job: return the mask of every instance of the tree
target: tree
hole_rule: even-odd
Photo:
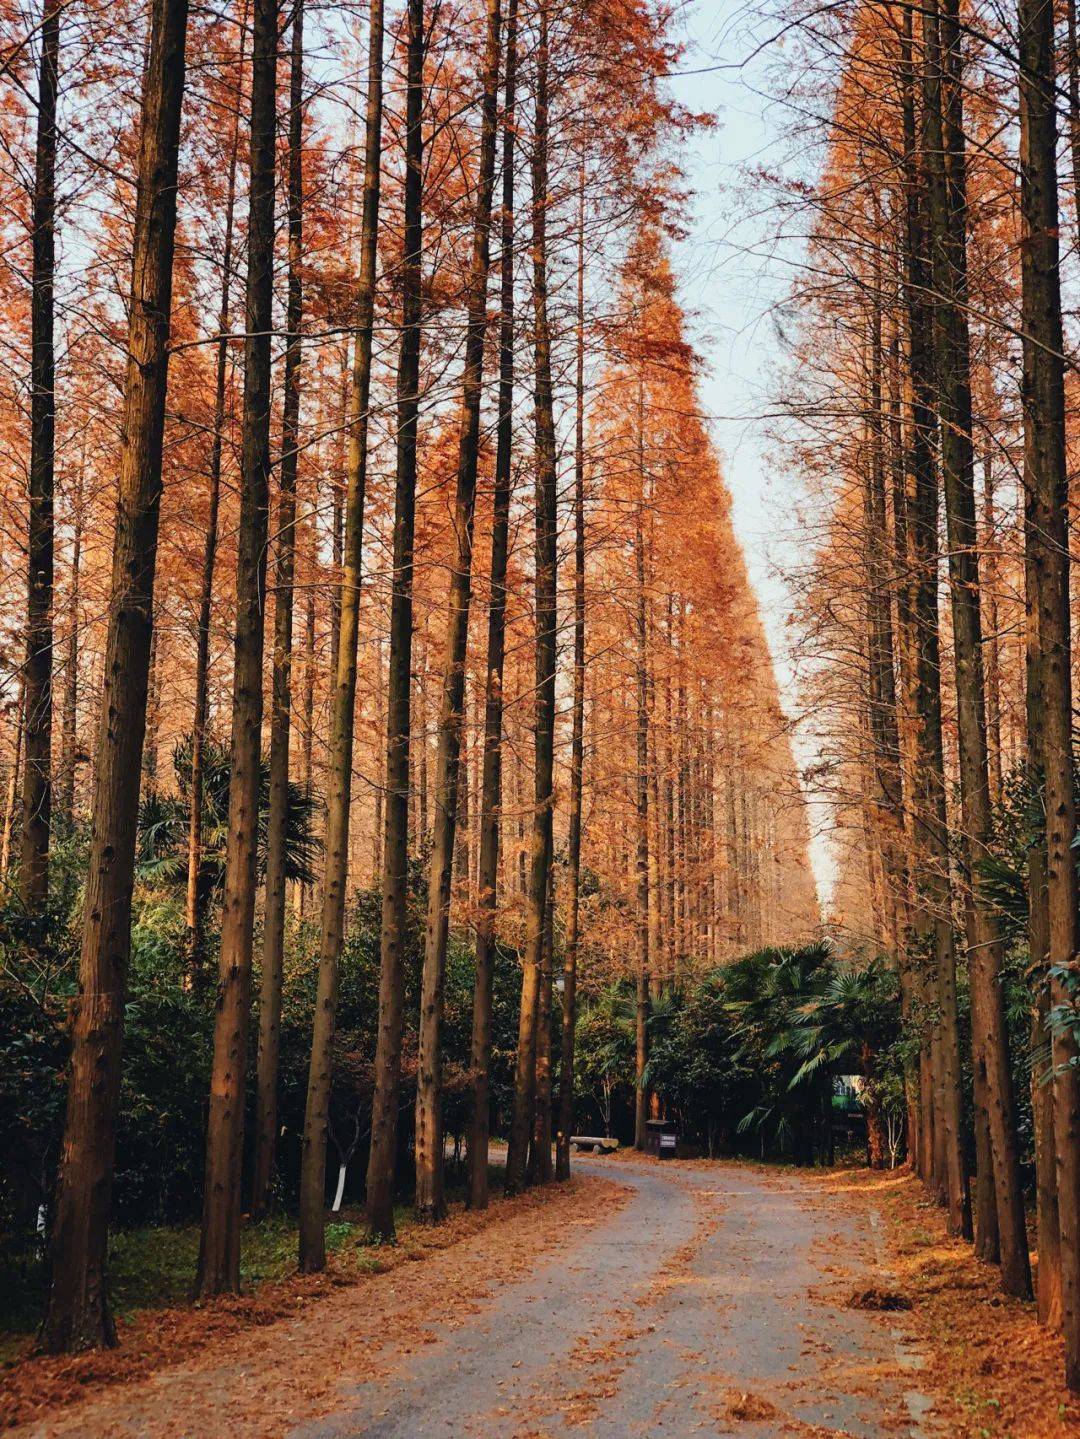
[[[932,277],[937,298],[934,320],[943,479],[949,554],[958,717],[961,805],[969,874],[986,848],[991,822],[972,429],[965,234],[966,186],[958,9],[948,0],[927,10],[925,47],[926,180]],[[983,1207],[996,1204],[993,1226],[1000,1239],[1003,1286],[1010,1295],[1030,1297],[1031,1283],[1005,1019],[1000,982],[1001,946],[996,917],[975,885],[968,904],[968,953],[972,976],[973,1031],[977,1074],[977,1124],[989,1128],[990,1154],[984,1154],[979,1178],[993,1181]]]
[[[1054,41],[1053,11],[1041,0],[1021,0],[1018,10],[1020,41],[1021,284],[1023,349],[1024,488],[1029,665],[1041,697],[1042,724],[1032,733],[1034,772],[1042,775],[1046,818],[1047,942],[1052,1003],[1070,1003],[1066,980],[1075,957],[1077,882],[1072,852],[1076,826],[1073,786],[1069,554],[1066,539],[1068,500],[1059,264]],[[1061,1026],[1053,1038],[1053,1113],[1066,1383],[1080,1391],[1080,1075],[1072,1031]]]
[[[34,186],[32,200],[31,403],[30,508],[27,558],[28,562],[27,657],[23,689],[24,723],[24,751],[20,889],[23,902],[29,912],[40,910],[47,898],[51,813],[54,532],[54,464],[56,389],[54,340],[55,220],[55,181],[57,142],[57,106],[61,5],[52,0],[43,0]]]
[[[534,729],[534,808],[529,860],[526,935],[513,1110],[506,1165],[507,1193],[519,1193],[524,1184],[528,1144],[532,1128],[536,1073],[536,1046],[544,935],[544,922],[552,851],[553,761],[557,651],[557,487],[556,448],[551,371],[551,338],[548,311],[547,208],[549,19],[546,0],[541,0],[538,18],[535,114],[532,161],[532,235],[535,374],[534,407],[536,459],[535,657],[536,685]]]
[[[226,196],[218,319],[212,440],[209,467],[209,501],[200,590],[194,692],[190,829],[188,845],[188,880],[186,916],[193,962],[199,962],[203,916],[200,904],[199,876],[202,862],[202,798],[203,755],[207,737],[210,644],[215,568],[219,536],[219,518],[228,371],[228,336],[231,312],[236,186],[239,149],[244,50],[247,33],[247,0],[243,7],[237,68],[237,94],[230,149]]]
[[[278,0],[254,0],[249,178],[248,266],[245,313],[245,363],[240,523],[237,568],[237,619],[235,635],[229,826],[219,965],[219,987],[209,1108],[204,1206],[196,1289],[201,1296],[240,1291],[240,1225],[244,1082],[246,1073],[258,832],[258,793],[261,762],[262,685],[266,563],[269,504],[271,340],[273,288],[277,39]]]
[[[388,703],[379,1026],[367,1191],[367,1217],[373,1238],[388,1239],[394,1235],[393,1209],[403,1007],[403,971],[408,869],[408,822],[413,563],[415,520],[422,308],[421,277],[422,253],[424,0],[409,0],[408,13],[403,257],[401,274],[402,316],[397,381],[397,437]]]
[[[131,894],[153,612],[172,284],[180,114],[185,75],[187,0],[154,0],[142,102],[122,448],[104,688],[97,754],[80,973],[80,995],[73,1028],[71,1072],[52,1246],[52,1283],[40,1342],[52,1353],[115,1344],[116,1333],[109,1307],[105,1266],[115,1144],[126,977],[130,946]]]
[[[274,580],[275,611],[269,776],[270,786],[262,972],[260,989],[254,1168],[251,1208],[256,1215],[265,1209],[273,1168],[277,1128],[277,1079],[286,900],[285,833],[288,806],[292,681],[293,614],[296,537],[303,304],[303,2],[295,0],[292,23],[289,110],[287,339]]]
[[[325,1159],[339,960],[343,940],[351,793],[361,577],[381,177],[380,162],[382,127],[384,20],[382,0],[372,0],[369,18],[369,46],[365,129],[365,162],[360,243],[360,268],[350,397],[348,467],[341,605],[338,614],[337,663],[334,682],[327,818],[326,868],[321,921],[319,976],[305,1118],[300,1237],[300,1265],[308,1272],[325,1266]]]
[[[416,1209],[419,1217],[430,1222],[444,1218],[441,1034],[444,982],[459,783],[459,762],[465,698],[465,672],[471,598],[472,560],[476,486],[479,461],[481,392],[487,324],[487,297],[492,199],[494,182],[501,44],[501,0],[487,0],[482,86],[480,147],[473,230],[473,246],[467,298],[467,326],[462,389],[454,522],[455,550],[450,584],[436,766],[435,809],[422,980],[420,1041],[416,1107]]]
[[[585,461],[585,323],[584,302],[585,280],[585,177],[582,163],[578,202],[577,311],[577,343],[575,377],[574,514],[574,634],[571,763],[567,852],[567,906],[561,1039],[559,1105],[556,1138],[556,1177],[562,1180],[570,1178],[570,1144],[574,1123],[574,1090],[577,975],[579,954],[582,802],[584,770],[585,640],[586,608]]]
[[[502,122],[502,176],[498,417],[491,546],[482,773],[474,999],[471,1054],[473,1083],[468,1149],[470,1207],[485,1208],[488,1201],[489,1124],[493,981],[502,799],[503,680],[506,642],[507,574],[512,478],[514,363],[514,233],[515,117],[517,51],[517,0],[508,0],[507,14],[504,104]]]

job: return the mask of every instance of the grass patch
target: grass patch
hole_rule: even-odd
[[[109,1247],[109,1285],[112,1310],[120,1319],[140,1310],[160,1309],[185,1304],[190,1300],[199,1251],[200,1225],[196,1222],[173,1225],[144,1226],[113,1232]],[[27,1338],[38,1330],[43,1317],[48,1277],[48,1259],[41,1245],[31,1244],[16,1252],[0,1252],[0,1366],[11,1362],[24,1350]],[[241,1281],[244,1292],[250,1293],[266,1283],[282,1279],[296,1272],[298,1237],[296,1216],[277,1213],[256,1223],[244,1223],[241,1245]],[[327,1217],[326,1244],[328,1253],[337,1254],[339,1272],[358,1276],[382,1272],[388,1265],[380,1246],[362,1244],[365,1229],[363,1207],[347,1205],[339,1214]],[[451,1201],[465,1201],[464,1166],[447,1166],[447,1196]],[[410,1203],[395,1205],[395,1226],[400,1234],[413,1221]],[[492,1195],[502,1189],[503,1169],[494,1165],[488,1171]]]
[[[189,1301],[199,1252],[200,1227],[195,1223],[171,1226],[147,1226],[113,1233],[109,1248],[109,1282],[113,1312],[122,1317],[137,1310],[163,1308]],[[21,1350],[27,1336],[35,1332],[43,1316],[48,1269],[45,1253],[40,1251],[0,1260],[0,1364]],[[246,1292],[293,1273],[297,1264],[297,1225],[295,1217],[283,1214],[245,1225],[242,1237],[241,1280]],[[362,1233],[362,1215],[350,1212],[348,1216],[336,1216],[326,1226],[327,1251],[338,1252]],[[378,1269],[371,1250],[356,1247],[356,1267],[360,1272]]]

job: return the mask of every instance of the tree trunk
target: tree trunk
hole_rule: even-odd
[[[986,650],[986,722],[991,805],[996,807],[1001,801],[1003,785],[1001,706],[1001,643],[999,629],[998,589],[1000,578],[991,440],[987,439],[983,461],[983,508],[984,526],[982,544],[984,562],[981,592]]]
[[[72,550],[67,599],[68,619],[61,729],[61,750],[55,811],[70,832],[75,816],[75,790],[78,762],[78,715],[80,636],[81,563],[84,524],[85,475],[85,436],[77,474],[72,509]]]
[[[20,796],[21,765],[24,727],[23,722],[23,699],[24,677],[20,676],[19,691],[15,709],[15,743],[4,809],[3,831],[0,837],[0,883],[6,884],[10,865],[15,812]]]
[[[535,1102],[533,1127],[528,1167],[528,1183],[549,1184],[553,1177],[552,1152],[552,1077],[551,1069],[552,1049],[551,1026],[553,982],[553,866],[549,871],[549,886],[544,918],[544,937],[537,1019]]]
[[[534,802],[526,912],[526,934],[512,1119],[507,1158],[506,1192],[513,1195],[523,1188],[534,1099],[537,1019],[547,886],[552,854],[553,760],[557,650],[557,462],[551,370],[551,336],[548,313],[547,207],[548,203],[548,3],[540,0],[536,65],[535,129],[532,159],[532,200],[535,381],[536,514],[535,605],[536,617],[534,753]]]
[[[1038,1256],[1036,1300],[1039,1322],[1054,1330],[1062,1324],[1060,1232],[1057,1197],[1052,1062],[1045,1057],[1048,1046],[1047,1020],[1049,1005],[1046,971],[1049,943],[1049,917],[1046,899],[1046,859],[1044,846],[1035,844],[1029,852],[1028,869],[1030,962],[1036,985],[1031,1021],[1031,1090],[1036,1181],[1036,1217]]]
[[[350,827],[360,601],[380,198],[380,154],[382,141],[384,0],[372,0],[370,11],[364,170],[356,326],[349,404],[349,440],[345,532],[338,623],[337,664],[332,702],[319,970],[307,1095],[301,1175],[299,1258],[301,1270],[311,1272],[325,1268],[325,1192],[326,1140],[331,1088],[340,956],[343,945]]]
[[[266,560],[269,510],[271,341],[273,285],[278,0],[256,0],[253,27],[247,292],[240,521],[238,543],[236,618],[228,828],[201,1238],[196,1290],[201,1297],[240,1290],[241,1169],[259,822]]]
[[[566,904],[567,908],[563,981],[559,1106],[556,1136],[556,1179],[570,1179],[570,1142],[574,1127],[574,1090],[577,970],[579,953],[579,912],[583,778],[584,766],[585,636],[586,609],[584,475],[585,463],[584,300],[585,174],[583,160],[579,180],[577,279],[577,316],[575,388],[574,514],[574,654]]]
[[[429,1223],[444,1217],[441,1033],[458,792],[467,793],[467,775],[460,774],[461,733],[465,715],[465,677],[471,591],[472,549],[479,450],[481,393],[486,332],[491,216],[494,181],[501,38],[501,0],[488,0],[483,80],[482,112],[461,405],[454,523],[455,549],[450,584],[435,776],[435,804],[422,979],[416,1105],[416,1215]]]
[[[947,818],[942,737],[938,616],[938,495],[933,453],[932,370],[929,327],[925,297],[930,282],[924,251],[925,234],[920,199],[923,188],[915,133],[914,66],[910,36],[910,7],[905,8],[904,118],[908,192],[906,280],[913,396],[912,461],[914,491],[908,526],[915,573],[914,612],[917,644],[916,689],[919,796],[917,805],[922,877],[917,896],[916,932],[932,944],[934,963],[929,988],[936,1000],[937,1018],[930,1035],[928,1063],[922,1066],[933,1082],[932,1146],[924,1157],[937,1187],[947,1198],[951,1234],[971,1234],[970,1205],[962,1150],[959,1046],[957,1027],[954,936],[952,926]]]
[[[130,911],[153,607],[172,282],[180,112],[185,76],[186,0],[155,0],[143,92],[119,493],[109,617],[80,968],[80,993],[73,1024],[71,1068],[52,1245],[52,1282],[40,1341],[48,1352],[68,1352],[117,1342],[108,1301],[105,1269],[119,1097],[122,1033],[130,939]]]
[[[1003,994],[1000,977],[1003,949],[996,913],[983,896],[976,871],[987,855],[992,828],[985,718],[977,517],[974,484],[966,264],[966,185],[961,82],[961,39],[956,0],[943,0],[940,8],[932,1],[924,17],[927,35],[925,102],[927,188],[932,280],[936,297],[933,328],[937,368],[940,441],[948,539],[964,857],[970,897],[966,908],[972,996],[972,1038],[977,1077],[977,1124],[988,1126],[994,1182],[992,1190],[981,1182],[977,1192],[984,1197],[983,1234],[993,1227],[984,1206],[996,1196],[1003,1289],[1016,1297],[1031,1297],[1031,1282]]]
[[[47,900],[51,810],[54,517],[55,363],[54,350],[55,182],[57,143],[57,102],[61,4],[54,0],[43,0],[34,188],[32,200],[31,381],[31,436],[28,550],[27,651],[24,685],[24,753],[22,824],[19,887],[22,903],[30,914],[41,910]]]
[[[634,535],[636,590],[635,624],[636,732],[636,823],[637,937],[638,941],[635,1026],[635,1148],[644,1151],[649,1105],[644,1076],[648,1055],[649,973],[650,952],[649,907],[649,814],[648,733],[646,568],[644,524],[645,489],[643,380],[638,380],[638,442],[639,492]]]
[[[1029,640],[1034,642],[1043,716],[1040,753],[1032,757],[1042,766],[1047,834],[1048,956],[1050,967],[1074,965],[1077,945],[1077,885],[1073,849],[1076,825],[1073,785],[1070,609],[1069,604],[1068,497],[1059,254],[1053,9],[1043,0],[1020,0],[1018,11],[1020,67],[1021,261],[1021,327],[1023,338],[1023,378],[1025,529],[1028,578],[1031,582]],[[1054,1119],[1066,1384],[1080,1391],[1080,1070],[1072,1037],[1065,1031],[1053,1036]],[[1059,979],[1051,978],[1050,1004],[1069,1004],[1069,995]]]
[[[260,979],[259,1030],[256,1093],[255,1148],[251,1210],[254,1217],[265,1213],[274,1166],[277,1126],[277,1086],[283,975],[286,896],[286,834],[289,798],[290,731],[296,530],[303,303],[303,0],[294,0],[291,43],[288,179],[288,273],[283,414],[274,577],[275,614],[262,969]]]
[[[316,667],[316,600],[315,579],[318,569],[317,509],[318,497],[318,483],[316,478],[314,505],[310,508],[306,528],[308,544],[308,590],[305,609],[303,680],[301,703],[303,722],[303,731],[301,753],[301,780],[307,793],[314,793],[313,745],[314,739],[314,702]],[[300,884],[297,907],[300,920],[306,919],[310,905],[312,885]]]
[[[408,0],[407,95],[405,154],[404,253],[402,264],[402,327],[397,382],[397,456],[390,639],[379,1018],[371,1140],[367,1184],[367,1219],[374,1239],[392,1239],[403,1013],[404,961],[408,889],[408,819],[413,557],[416,495],[421,325],[421,249],[422,241],[424,0]]]
[[[502,783],[503,676],[505,655],[506,578],[509,549],[509,516],[512,491],[512,434],[514,378],[514,171],[517,40],[517,0],[508,0],[502,150],[500,370],[488,622],[476,950],[471,1056],[473,1091],[468,1147],[470,1207],[485,1208],[488,1201],[488,1177],[493,974],[501,821]]]
[[[209,471],[209,499],[198,620],[189,807],[188,862],[186,912],[189,951],[193,968],[199,966],[204,922],[204,889],[200,875],[202,864],[203,781],[208,708],[210,636],[218,530],[228,363],[228,333],[230,322],[236,186],[245,45],[247,33],[247,4],[245,0],[240,34],[237,78],[237,107],[233,126],[227,185],[216,364],[214,424]]]

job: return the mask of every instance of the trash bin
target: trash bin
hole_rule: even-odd
[[[646,1120],[645,1152],[663,1159],[676,1158],[678,1145],[678,1130],[669,1120]]]

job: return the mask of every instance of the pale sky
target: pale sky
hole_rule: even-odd
[[[747,181],[751,169],[781,165],[783,114],[767,99],[765,69],[780,58],[771,47],[753,58],[756,45],[771,29],[740,0],[688,0],[682,28],[691,45],[671,82],[676,95],[687,107],[716,115],[716,127],[694,139],[685,152],[688,183],[695,194],[685,224],[690,234],[675,254],[681,297],[690,314],[690,328],[705,365],[700,390],[723,461],[736,527],[759,600],[785,706],[794,713],[794,687],[787,622],[792,600],[780,571],[786,561],[799,553],[795,513],[799,484],[771,454],[776,371],[784,357],[770,312],[786,298],[801,258],[801,247],[788,241],[777,245],[770,236],[775,223],[759,190]],[[817,836],[811,852],[820,889],[827,898],[834,870],[826,838]],[[810,820],[814,829],[826,819],[819,805],[811,805]],[[813,754],[796,739],[796,757],[803,765]]]

